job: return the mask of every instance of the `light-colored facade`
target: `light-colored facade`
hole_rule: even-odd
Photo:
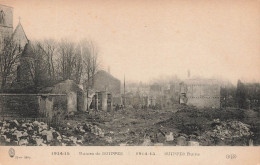
[[[192,105],[201,108],[207,107],[214,108],[220,108],[220,86],[217,80],[211,79],[186,79],[181,87],[181,97],[180,102],[182,102],[182,101],[188,105]],[[185,98],[186,99],[182,100],[182,95],[184,99]]]

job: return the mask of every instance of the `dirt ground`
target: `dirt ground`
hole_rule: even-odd
[[[68,124],[75,126],[79,123],[91,123],[96,125],[104,131],[104,137],[90,136],[84,138],[88,138],[83,145],[163,145],[188,145],[187,141],[194,141],[204,146],[227,145],[245,146],[249,145],[249,139],[253,140],[254,145],[260,145],[260,116],[259,111],[235,109],[218,110],[216,109],[196,109],[198,108],[179,105],[175,105],[174,107],[161,110],[155,110],[149,109],[145,110],[128,108],[114,112],[92,112],[89,114],[83,113],[77,114],[69,120],[64,120],[62,124],[64,126]],[[166,140],[166,136],[170,135],[171,132],[173,136],[173,140]],[[180,137],[184,139],[184,142],[180,142]]]

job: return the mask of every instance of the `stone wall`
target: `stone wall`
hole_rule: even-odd
[[[71,92],[66,95],[68,95],[67,110],[69,112],[76,112],[77,110],[77,94],[75,92]]]
[[[0,96],[0,117],[13,118],[47,118],[51,119],[54,117],[63,116],[68,112],[67,105],[68,101],[66,100],[68,99],[66,95],[64,96],[38,95],[19,95],[15,96],[13,95],[9,95],[7,96]]]
[[[37,117],[38,115],[39,109],[38,98],[35,96],[0,96],[0,113],[2,118],[3,116],[10,117]]]
[[[66,96],[55,96],[47,95],[45,96],[37,96],[38,98],[38,103],[40,107],[39,109],[39,113],[38,117],[42,117],[51,119],[56,118],[63,118],[67,113],[68,107],[67,102],[68,104],[68,97]]]

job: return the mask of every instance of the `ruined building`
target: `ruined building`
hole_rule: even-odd
[[[108,111],[112,109],[112,105],[115,104],[121,104],[121,94],[120,87],[121,89],[121,84],[120,80],[119,80],[110,74],[110,73],[103,70],[101,70],[97,72],[94,77],[94,81],[93,88],[96,92],[95,96],[93,98],[92,105],[97,109],[108,110]]]
[[[217,80],[211,79],[188,79],[181,83],[180,86],[180,103],[183,104],[192,105],[201,108],[209,107],[212,108],[220,108],[220,86]]]

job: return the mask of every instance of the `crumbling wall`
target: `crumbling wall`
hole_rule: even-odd
[[[74,92],[69,92],[67,95],[67,112],[76,112],[77,110],[77,94]]]
[[[85,107],[84,103],[85,99],[84,98],[84,93],[82,92],[77,92],[77,110],[83,112],[87,109],[83,109],[85,108],[84,105]]]
[[[46,118],[52,119],[54,115],[53,107],[54,103],[54,97],[52,96],[38,96],[38,103],[40,108],[39,109],[39,116],[44,117],[48,117]]]
[[[109,111],[112,110],[112,106],[113,102],[112,94],[105,91],[101,91],[103,92],[96,92],[92,99],[91,103],[91,107],[89,107],[94,109],[97,110]]]
[[[108,96],[107,92],[103,91],[105,92],[100,93],[103,94],[100,96],[102,96],[101,100],[102,98],[102,110],[107,111],[107,102],[108,98],[107,94]]]
[[[91,106],[93,99],[94,101],[95,92],[91,90],[88,90],[88,91],[84,93],[84,111],[90,110],[90,104]]]

